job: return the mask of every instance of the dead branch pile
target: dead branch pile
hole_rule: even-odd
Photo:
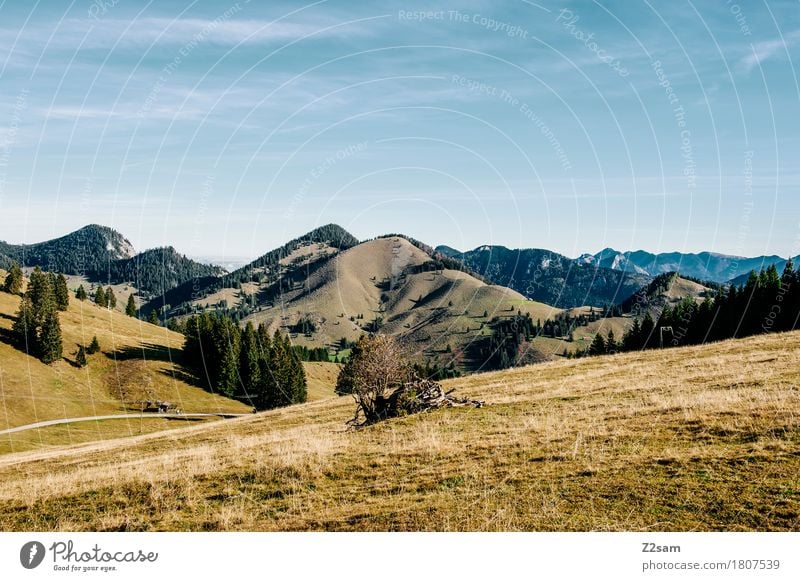
[[[370,413],[365,413],[365,406],[359,405],[354,418],[348,424],[355,427],[366,425],[388,418],[404,416],[447,407],[468,406],[479,408],[483,407],[484,401],[461,398],[451,395],[453,390],[445,392],[439,383],[426,379],[417,378],[405,383],[395,389],[388,397],[377,396],[371,406]]]

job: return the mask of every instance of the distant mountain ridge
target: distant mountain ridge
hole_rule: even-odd
[[[506,286],[531,299],[561,308],[571,308],[586,305],[600,306],[620,303],[650,281],[649,275],[621,271],[585,263],[548,250],[540,249],[511,249],[501,246],[484,245],[468,252],[461,252],[446,246],[436,247],[438,252],[463,261],[468,268],[499,285]]]
[[[17,245],[0,242],[0,267],[7,268],[9,262],[13,261],[25,267],[38,266],[47,271],[83,276],[102,284],[130,282],[141,292],[150,295],[158,295],[193,278],[199,277],[220,276],[226,272],[219,267],[198,263],[180,254],[172,247],[151,249],[136,255],[134,247],[121,233],[109,227],[92,224],[56,239],[38,243]]]
[[[577,259],[584,263],[626,272],[632,272],[654,276],[671,272],[678,272],[686,276],[718,283],[727,283],[748,275],[750,271],[758,271],[774,264],[781,272],[785,266],[788,259],[775,255],[752,257],[742,257],[709,252],[691,253],[672,252],[655,254],[643,250],[622,252],[607,248],[595,254],[585,254]],[[799,258],[795,257],[795,263]]]

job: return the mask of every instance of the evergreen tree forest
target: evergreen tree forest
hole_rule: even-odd
[[[752,271],[745,285],[720,288],[715,297],[707,296],[699,303],[689,297],[673,306],[666,306],[656,321],[648,312],[641,320],[636,319],[632,328],[625,333],[620,342],[616,342],[612,336],[605,339],[605,352],[637,350],[692,345],[734,338],[741,338],[765,333],[795,330],[799,327],[800,311],[800,271],[795,270],[793,263],[790,259],[781,275],[774,265],[758,273]],[[598,346],[593,344],[588,354],[600,354]]]
[[[256,329],[250,321],[243,329],[232,319],[222,314],[205,312],[188,318],[185,324],[186,342],[183,351],[185,363],[200,377],[204,387],[210,391],[249,402],[257,410],[270,409],[307,401],[306,380],[300,357],[290,343],[289,337],[278,332],[270,334],[266,326],[260,325]]]

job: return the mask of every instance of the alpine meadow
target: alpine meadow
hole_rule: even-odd
[[[662,4],[600,0],[440,4],[317,2],[43,2],[0,4],[0,447],[0,532],[33,535],[0,537],[0,571],[45,568],[60,574],[120,573],[120,579],[193,574],[237,576],[258,565],[260,574],[350,578],[361,575],[475,578],[499,562],[547,578],[586,578],[593,567],[614,579],[660,569],[739,570],[789,579],[798,566],[780,552],[786,533],[800,533],[800,198],[798,194],[800,11],[789,0]],[[593,535],[482,535],[486,553],[473,551],[469,535],[387,535],[337,539],[318,551],[314,535],[72,535],[108,532],[225,532],[253,533],[323,532],[588,533]],[[748,555],[726,544],[726,532],[747,533]],[[597,547],[610,537],[631,554],[629,562]],[[152,550],[152,563],[121,562],[113,555]],[[638,555],[645,540],[673,555]],[[496,536],[508,541],[507,554],[491,549]]]

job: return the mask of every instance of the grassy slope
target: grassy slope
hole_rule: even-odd
[[[783,530],[798,530],[800,523],[800,430],[798,423],[800,332],[695,347],[558,362],[453,380],[445,385],[459,394],[486,398],[488,406],[480,409],[457,408],[390,421],[354,433],[343,430],[353,408],[349,398],[330,399],[220,423],[63,450],[0,457],[0,529],[5,530],[218,530]]]
[[[152,398],[174,402],[186,412],[248,412],[249,408],[235,401],[211,394],[187,383],[183,378],[180,367],[172,362],[183,344],[183,337],[164,328],[147,324],[119,313],[102,309],[90,303],[71,299],[69,311],[60,314],[65,360],[47,366],[10,344],[8,334],[19,305],[19,298],[0,291],[0,429],[52,419],[121,413],[128,411],[121,398],[141,399],[146,387]],[[81,370],[73,365],[78,344],[87,345],[96,334],[103,352],[89,356],[89,365]],[[24,449],[32,434],[0,436],[0,452]],[[37,441],[39,445],[65,442],[59,435],[60,429],[39,430]],[[98,438],[130,434],[126,429],[113,428],[96,432]]]
[[[307,398],[309,402],[321,400],[336,397],[334,390],[335,386],[341,366],[340,364],[320,362],[304,362],[303,364],[306,375],[307,385]]]
[[[284,303],[249,316],[255,322],[265,322],[273,328],[294,323],[308,315],[317,322],[318,330],[310,339],[301,335],[293,338],[297,343],[315,347],[331,345],[343,337],[355,342],[364,332],[361,326],[378,316],[383,318],[382,332],[403,337],[416,352],[427,352],[427,356],[438,356],[445,365],[452,356],[444,353],[448,343],[454,351],[489,332],[488,325],[481,329],[481,323],[487,323],[493,316],[507,316],[519,311],[531,313],[532,318],[544,320],[555,315],[559,310],[544,304],[528,300],[513,290],[486,284],[463,272],[447,270],[400,276],[407,267],[423,264],[430,258],[403,238],[386,238],[365,242],[342,253],[309,277],[309,294],[289,295]],[[360,313],[364,319],[349,320]],[[383,290],[378,285],[383,281],[388,282]]]

